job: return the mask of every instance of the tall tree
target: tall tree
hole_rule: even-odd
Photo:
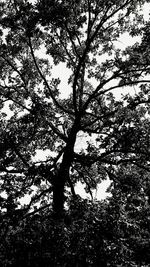
[[[0,170],[1,174],[1,192],[5,191],[9,197],[9,205],[15,208],[18,204],[18,200],[26,194],[31,194],[34,185],[37,189],[29,204],[24,210],[28,211],[37,201],[41,201],[41,208],[47,207],[52,197],[54,213],[58,216],[62,215],[67,193],[66,188],[70,187],[72,196],[75,196],[75,183],[80,180],[85,184],[88,193],[100,182],[108,177],[115,183],[121,181],[121,174],[128,164],[133,168],[137,167],[149,171],[149,104],[150,100],[149,93],[149,56],[147,44],[148,35],[146,31],[148,25],[144,23],[140,10],[145,2],[140,0],[105,1],[93,0],[80,1],[38,0],[33,2],[28,0],[10,0],[0,2],[0,40],[1,44],[0,51],[0,82],[1,128],[0,132],[1,144]],[[118,48],[117,44],[122,34],[127,32],[132,36],[140,36],[143,40],[125,48]],[[60,63],[69,75],[68,85],[61,85],[62,75],[58,73],[58,78],[54,78],[53,71]],[[45,160],[35,161],[34,157],[38,149],[44,151],[48,149],[50,153]],[[115,93],[127,88],[129,93],[118,100]],[[80,145],[80,135],[87,140],[87,145],[77,149]],[[8,117],[5,109],[7,105],[13,113]],[[8,207],[8,201],[2,199],[3,207]],[[63,98],[62,93],[69,89],[67,97]]]

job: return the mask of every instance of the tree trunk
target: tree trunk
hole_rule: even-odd
[[[65,194],[64,196],[65,184],[67,180],[67,178],[69,167],[68,165],[68,170],[66,169],[63,170],[63,165],[65,164],[62,164],[60,169],[56,177],[55,178],[53,185],[53,209],[54,213],[58,218],[62,217],[64,210]]]
[[[79,129],[79,122],[75,121],[75,122],[71,129],[70,133],[68,137],[68,141],[65,148],[62,161],[60,167],[57,174],[54,178],[53,185],[53,209],[54,213],[58,218],[62,217],[64,210],[65,195],[64,193],[65,189],[65,185],[67,181],[69,178],[69,172],[73,159],[74,147],[76,139],[76,136]]]

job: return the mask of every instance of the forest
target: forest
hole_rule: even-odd
[[[0,0],[0,168],[0,267],[132,267],[150,267],[150,262],[150,20],[149,16],[150,4],[148,0],[9,0]],[[110,181],[107,190],[108,196],[104,199],[96,199],[92,193],[106,180]],[[84,185],[85,198],[76,193],[78,184]]]

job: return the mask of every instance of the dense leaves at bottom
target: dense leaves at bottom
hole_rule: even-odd
[[[134,196],[134,194],[120,194],[115,190],[114,197],[101,202],[95,201],[84,200],[79,197],[75,200],[70,201],[68,210],[60,222],[56,220],[50,210],[45,211],[19,221],[14,224],[9,220],[5,218],[6,214],[1,214],[1,233],[0,256],[0,266],[6,267],[10,266],[33,267],[44,267],[59,266],[63,267],[104,266],[142,266],[148,267],[150,263],[150,233],[149,225],[150,215],[149,206],[146,198],[144,194]]]

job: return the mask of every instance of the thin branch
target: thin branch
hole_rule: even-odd
[[[58,102],[53,94],[51,89],[47,81],[47,80],[41,71],[36,60],[33,49],[31,41],[31,39],[29,36],[29,45],[32,57],[36,68],[39,74],[44,82],[46,86],[49,91],[50,96],[57,107],[66,113],[70,114],[71,113],[72,115],[72,112],[71,112],[63,107],[63,106],[58,103],[60,102]]]
[[[68,176],[68,181],[71,191],[73,197],[77,196],[76,195],[74,187],[72,182],[70,176]]]
[[[26,85],[27,87],[27,85],[25,80],[22,74],[17,68],[17,67],[14,66],[10,60],[6,58],[2,55],[0,55],[0,57],[2,57],[9,65],[17,74],[18,72],[18,74],[23,82],[24,83],[24,87],[26,91],[27,89]]]
[[[56,164],[61,157],[65,150],[65,147],[62,148],[62,149],[54,159],[53,167],[54,166],[56,166]]]
[[[80,172],[77,168],[76,170],[78,173],[83,179],[88,188],[88,190],[90,194],[92,201],[93,199],[93,195],[91,189],[91,187],[87,180],[84,176],[82,172]]]
[[[77,48],[74,41],[73,40],[70,30],[67,25],[67,23],[65,23],[65,26],[68,34],[73,47],[76,55],[79,59],[80,57],[80,56],[77,51]]]
[[[105,12],[100,22],[97,26],[96,30],[95,31],[91,37],[90,39],[90,43],[93,42],[94,39],[98,33],[100,29],[104,24],[104,23],[114,16],[116,14],[125,7],[131,2],[133,1],[131,0],[129,1],[127,0],[123,5],[118,7],[115,11],[110,14],[111,15],[106,16],[109,10],[110,10],[110,6],[107,7]]]
[[[94,33],[93,34],[88,40],[87,38],[87,42],[91,44],[94,40],[94,39],[97,35],[100,29],[105,22],[106,20],[107,22],[108,18],[106,15],[108,12],[110,8],[110,7],[109,5],[106,9],[106,10],[100,22],[97,26]]]
[[[27,170],[23,169],[12,169],[8,170],[6,166],[6,168],[2,166],[0,166],[0,172],[5,172],[9,174],[21,174],[25,172]]]
[[[57,134],[63,141],[67,142],[68,139],[67,136],[60,132],[52,123],[52,122],[49,121],[49,125],[55,134]]]
[[[125,77],[121,75],[127,74],[131,74],[129,73],[133,74],[131,73],[136,73],[140,72],[139,76],[140,75],[141,76],[143,72],[150,71],[150,67],[143,67],[145,68],[133,69],[129,69],[123,72],[120,72],[118,76],[118,77],[123,78]],[[122,62],[124,63],[128,63],[128,61],[126,62]]]
[[[25,218],[31,216],[32,216],[37,213],[53,205],[51,204],[46,204],[46,205],[39,208],[35,210],[24,215],[23,218]]]
[[[64,45],[64,41],[63,43],[61,36],[58,35],[57,31],[55,31],[55,33],[59,39],[59,40],[61,44],[65,50],[66,53],[68,57],[71,61],[73,66],[75,65],[75,62],[73,60],[73,58],[72,58],[70,53],[68,52],[67,45]]]
[[[82,45],[80,39],[77,33],[75,31],[75,35],[78,41],[80,48]]]
[[[105,85],[114,79],[117,78],[120,71],[121,70],[117,71],[110,76],[107,80],[105,80],[101,83],[99,84],[91,95],[89,95],[89,97],[84,104],[83,109],[83,111],[84,113],[90,103],[92,99],[102,94],[103,94],[104,90],[103,89],[102,93],[99,93],[99,92],[103,87]]]
[[[10,100],[17,104],[17,105],[21,107],[29,112],[31,112],[31,109],[28,108],[22,104],[11,97],[9,96],[7,99],[7,101]]]
[[[81,78],[81,85],[80,83],[81,87],[79,89],[79,111],[83,110],[82,109],[83,103],[83,90],[84,86],[85,72],[85,63],[84,61],[83,68]]]
[[[7,140],[9,143],[11,148],[13,149],[16,154],[21,160],[25,166],[29,168],[31,166],[29,164],[22,155],[19,150],[17,146],[14,142],[12,138],[9,136],[8,136]]]
[[[139,157],[135,158],[135,155],[140,154],[138,155],[143,155],[148,156],[148,153],[143,151],[138,150],[134,150],[130,148],[128,150],[122,149],[112,149],[102,153],[101,155],[82,155],[74,152],[74,159],[79,161],[86,165],[95,164],[93,163],[98,162],[105,163],[113,165],[118,165],[124,162],[133,162],[137,160],[141,160],[141,158]],[[132,154],[134,154],[133,157],[125,158],[126,159],[122,159],[116,160],[118,159],[112,160],[106,158],[106,157],[112,154],[118,154],[116,153],[121,153],[125,155]]]
[[[119,77],[119,71],[118,71],[116,72],[115,72],[112,76],[102,83],[100,83],[84,104],[83,109],[85,111],[90,103],[92,99],[93,99],[108,92],[112,90],[126,86],[128,86],[141,83],[150,83],[150,80],[140,80],[136,81],[126,82],[123,84],[119,84],[115,86],[110,87],[107,89],[105,89],[101,91],[101,90],[105,84],[106,85],[109,82],[118,77]]]
[[[88,0],[88,20],[87,33],[87,39],[91,38],[90,37],[91,27],[92,29],[91,20],[91,4],[90,0]]]
[[[98,121],[106,118],[110,116],[115,114],[118,110],[118,109],[113,110],[115,111],[107,112],[106,114],[99,116],[95,116],[95,119],[93,120],[89,120],[87,124],[86,122],[83,126],[81,124],[81,130],[85,131],[84,130],[84,128],[87,127],[91,126]],[[93,114],[89,114],[89,115],[94,116]]]
[[[123,20],[121,19],[124,19],[127,15],[128,17],[128,11],[126,14],[116,21],[111,24],[105,28],[104,29],[105,32],[107,30],[119,22]]]
[[[95,97],[97,97],[110,91],[121,87],[128,86],[141,83],[150,83],[150,80],[140,80],[136,81],[126,82],[123,84],[119,84],[115,86],[113,86],[100,92],[95,95]]]
[[[48,193],[52,192],[52,188],[47,188],[49,189],[46,189],[39,194],[40,195],[35,195],[35,196],[31,198],[31,200],[26,209],[29,210],[33,203],[37,202],[42,196]]]

